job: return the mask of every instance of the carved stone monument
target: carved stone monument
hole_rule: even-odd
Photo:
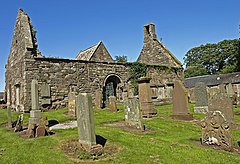
[[[198,82],[198,84],[197,82],[194,89],[195,95],[195,101],[196,103],[195,102],[194,112],[197,113],[207,113],[208,111],[208,97],[206,85],[202,82]]]
[[[202,144],[207,145],[214,145],[219,147],[225,150],[231,151],[233,147],[232,146],[232,139],[230,130],[231,124],[226,118],[222,112],[220,111],[209,111],[207,114],[206,118],[201,122],[202,130],[202,136],[201,140]]]
[[[147,118],[155,116],[157,113],[156,109],[154,107],[152,100],[151,90],[150,85],[150,80],[151,78],[146,77],[142,77],[138,79],[139,95],[140,106],[142,113],[143,117],[147,117]]]
[[[188,97],[187,91],[180,80],[176,80],[174,83],[173,94],[173,119],[186,120],[192,120],[193,118],[192,114],[189,113],[188,106]]]
[[[136,127],[137,129],[144,130],[144,126],[142,120],[142,113],[140,109],[140,107],[139,100],[135,97],[129,97],[128,100],[125,101],[124,106],[125,117],[125,121],[127,125],[132,127]]]

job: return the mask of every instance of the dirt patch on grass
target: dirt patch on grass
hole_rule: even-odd
[[[70,159],[76,162],[87,161],[89,161],[110,160],[120,151],[120,148],[114,145],[108,144],[107,144],[103,147],[103,151],[99,154],[93,154],[85,150],[82,144],[77,140],[72,140],[68,141],[65,141],[61,142],[61,148],[67,156]]]

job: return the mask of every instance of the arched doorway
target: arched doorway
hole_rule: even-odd
[[[104,82],[103,91],[103,106],[106,107],[106,104],[107,106],[109,99],[108,101],[109,96],[116,96],[117,98],[117,92],[118,84],[122,83],[121,82],[120,77],[116,75],[108,75],[105,80]]]

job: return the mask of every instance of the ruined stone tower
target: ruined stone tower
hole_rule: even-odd
[[[26,92],[27,85],[22,85],[24,84],[25,76],[28,76],[25,74],[25,70],[28,69],[25,64],[25,62],[28,58],[32,58],[35,56],[40,56],[38,49],[37,41],[36,36],[36,32],[32,25],[30,19],[26,13],[21,9],[19,9],[18,14],[16,19],[16,23],[14,28],[14,32],[11,45],[10,53],[8,57],[8,61],[6,65],[6,71],[5,78],[6,82],[5,91],[7,91],[7,102],[11,107],[16,109],[16,111],[23,111],[23,107],[26,102],[27,97],[25,96]]]

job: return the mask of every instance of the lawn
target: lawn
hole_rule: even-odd
[[[157,107],[158,113],[157,117],[153,119],[143,120],[148,132],[149,133],[133,132],[126,131],[115,127],[103,126],[103,124],[116,122],[125,120],[124,119],[123,109],[116,113],[112,113],[106,110],[94,110],[94,114],[96,134],[101,136],[107,139],[106,146],[114,146],[118,148],[118,153],[108,157],[103,160],[94,161],[94,163],[167,163],[232,163],[239,163],[240,159],[240,155],[220,150],[204,147],[200,145],[201,127],[191,122],[173,120],[170,118],[172,105],[166,105]],[[62,143],[68,141],[78,138],[77,129],[59,130],[54,130],[55,134],[50,136],[36,138],[26,139],[21,138],[18,134],[11,131],[2,126],[7,123],[6,110],[4,109],[0,109],[0,164],[13,163],[24,164],[49,163],[53,164],[58,163],[74,163],[74,161],[67,157],[61,148]],[[63,122],[69,120],[74,120],[74,118],[70,116],[66,116],[67,109],[63,109],[54,111],[46,112],[43,114],[48,117],[48,120],[55,120],[59,122]],[[240,141],[240,131],[234,130],[233,135],[234,144],[237,145],[237,142]],[[194,118],[201,119],[205,116],[201,114],[194,114]],[[240,116],[236,114],[235,121],[240,124]],[[26,124],[29,116],[29,114],[24,114],[25,122]],[[240,109],[238,108],[234,108],[235,113],[239,113]],[[190,111],[193,112],[193,104],[190,104]],[[17,114],[13,113],[13,118],[17,119]],[[83,163],[89,163],[89,161],[83,161]]]

